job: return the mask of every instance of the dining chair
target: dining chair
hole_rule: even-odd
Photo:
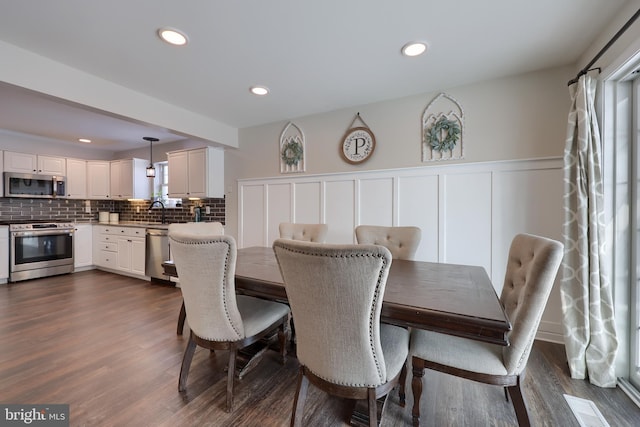
[[[291,422],[291,426],[301,426],[309,382],[331,395],[351,399],[365,399],[368,403],[369,426],[377,426],[378,409],[376,400],[387,395],[396,385],[400,385],[400,404],[404,406],[404,384],[406,377],[405,363],[408,355],[409,333],[407,329],[380,323],[380,315],[387,277],[392,260],[391,253],[384,247],[372,245],[339,245],[276,239],[273,246],[285,286],[297,333],[297,354],[300,366]]]
[[[390,250],[394,259],[399,259],[412,260],[417,250],[421,240],[421,228],[413,226],[386,226],[360,225],[355,228],[356,239],[358,244],[372,244],[385,246]]]
[[[199,222],[189,226],[195,232],[203,234],[217,234],[221,235],[224,234],[224,229],[223,225],[219,222]],[[183,300],[180,311],[179,316],[177,327],[177,335],[182,335],[186,318],[186,312],[185,305]]]
[[[233,237],[214,233],[204,234],[197,224],[170,224],[169,229],[169,237],[176,269],[180,279],[182,293],[187,312],[191,333],[184,353],[179,380],[179,392],[185,391],[190,366],[197,346],[212,350],[228,350],[226,408],[229,413],[233,407],[233,392],[237,352],[263,339],[271,337],[277,331],[283,363],[286,357],[286,342],[290,310],[288,305],[244,295],[235,295],[235,272],[237,253],[236,243]],[[259,359],[249,361],[239,372],[240,377],[256,364]],[[264,355],[263,351],[257,353],[258,357]]]
[[[504,346],[417,329],[412,330],[410,352],[412,359],[413,373],[412,386],[414,401],[412,412],[414,426],[419,426],[420,414],[419,409],[422,390],[422,378],[425,368],[482,383],[502,386],[511,398],[519,426],[530,426],[530,421],[525,400],[521,389],[528,359],[538,327],[563,256],[563,244],[554,240],[529,234],[518,234],[513,240],[509,251],[505,278],[500,300],[506,313],[512,324],[512,329],[508,334],[509,346]]]
[[[328,224],[314,224],[292,223],[279,223],[279,238],[324,243],[328,232]]]

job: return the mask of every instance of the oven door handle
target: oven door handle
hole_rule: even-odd
[[[15,231],[11,232],[11,235],[16,237],[33,236],[56,235],[69,235],[73,234],[74,230],[46,230],[48,231],[41,230],[36,231]]]

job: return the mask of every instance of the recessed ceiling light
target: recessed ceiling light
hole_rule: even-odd
[[[426,51],[427,47],[426,43],[420,42],[411,42],[406,44],[402,48],[402,54],[406,56],[411,57],[418,56],[422,54]]]
[[[161,39],[170,44],[178,46],[182,46],[187,44],[188,40],[187,36],[182,32],[178,30],[171,28],[162,28],[158,30],[158,34]]]
[[[255,95],[262,96],[269,94],[269,90],[267,87],[261,86],[252,86],[249,91]]]
[[[93,142],[89,139],[83,138],[79,138],[78,141],[84,143],[90,143]]]

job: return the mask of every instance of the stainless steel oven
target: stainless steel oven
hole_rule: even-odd
[[[44,223],[9,224],[10,242],[10,264],[9,281],[11,282],[74,272],[74,225],[70,223],[55,223],[48,222]]]

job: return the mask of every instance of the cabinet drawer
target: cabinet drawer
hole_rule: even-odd
[[[117,243],[113,242],[101,242],[100,245],[100,250],[104,251],[117,252]]]
[[[126,228],[122,227],[112,226],[104,226],[100,231],[101,234],[108,235],[124,235],[125,233]]]
[[[146,230],[145,228],[137,227],[127,227],[125,228],[125,232],[124,234],[130,237],[139,237],[144,238],[146,235]]]
[[[117,268],[117,253],[115,252],[105,250],[101,250],[100,253],[100,265],[107,268],[111,268],[113,269]]]

